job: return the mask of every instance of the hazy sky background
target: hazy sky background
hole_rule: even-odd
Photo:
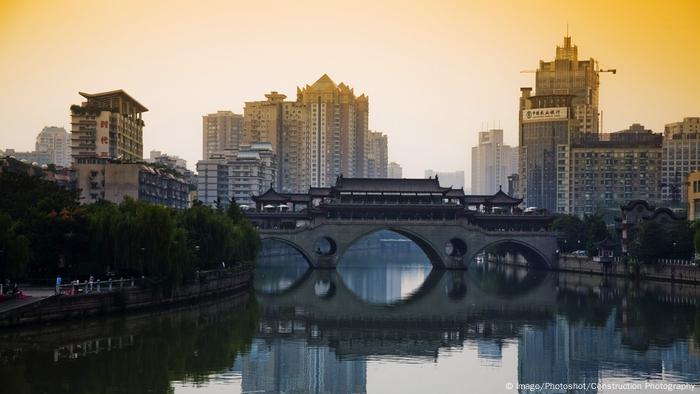
[[[144,115],[144,155],[155,149],[184,157],[191,169],[201,157],[201,115],[225,108],[241,114],[244,101],[260,100],[272,89],[296,98],[296,86],[312,83],[324,73],[355,88],[356,94],[367,93],[370,99],[370,128],[389,134],[389,158],[404,166],[404,176],[423,176],[423,169],[450,170],[465,169],[469,182],[470,147],[477,142],[477,132],[494,123],[503,127],[508,144],[517,145],[517,106],[520,86],[534,86],[534,74],[522,74],[518,71],[537,68],[539,59],[551,60],[566,31],[566,23],[582,58],[596,57],[602,68],[617,68],[617,75],[601,74],[600,106],[604,113],[604,131],[616,131],[636,122],[661,132],[665,123],[700,114],[700,1],[462,1],[358,1],[348,2],[318,1],[68,1],[0,0],[0,148],[33,149],[35,136],[45,124],[70,128],[69,106],[82,101],[77,91],[96,92],[122,88],[151,110]]]

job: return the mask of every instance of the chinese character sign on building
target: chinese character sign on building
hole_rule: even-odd
[[[524,123],[529,122],[533,122],[552,121],[563,120],[568,118],[568,107],[553,107],[551,108],[528,109],[522,111],[522,120]]]
[[[108,111],[102,111],[96,120],[96,151],[98,157],[109,157],[109,129],[110,117],[111,113]]]

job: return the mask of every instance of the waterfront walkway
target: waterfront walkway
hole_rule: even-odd
[[[0,302],[0,316],[7,312],[38,302],[47,298],[47,296],[39,297],[31,296],[27,296],[27,297],[15,299],[11,299],[6,301]]]

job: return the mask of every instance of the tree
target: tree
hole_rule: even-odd
[[[586,241],[585,245],[589,256],[592,256],[595,252],[597,244],[609,237],[609,235],[606,224],[602,218],[602,217],[596,214],[597,215],[587,215],[584,219],[583,223],[585,230],[585,237]]]
[[[196,205],[181,213],[179,219],[181,224],[187,232],[187,244],[195,251],[200,268],[209,269],[220,267],[222,262],[230,266],[235,261],[236,237],[234,232],[235,227],[232,221],[223,213],[204,205]]]
[[[562,252],[568,253],[578,249],[580,244],[586,240],[582,239],[585,235],[584,224],[579,217],[572,215],[568,215],[560,214],[556,216],[551,225],[552,230],[562,232],[563,236],[559,240],[559,247]]]
[[[654,221],[650,220],[644,222],[639,229],[635,240],[631,246],[630,253],[641,261],[649,264],[656,263],[659,258],[666,256],[668,252],[672,247],[669,242],[667,234],[663,226]]]
[[[242,210],[233,197],[231,198],[227,212],[228,217],[235,223],[237,224],[247,220]]]
[[[0,212],[0,278],[16,277],[23,277],[26,270],[29,259],[29,240],[23,235],[17,234],[15,230],[18,224],[12,221],[9,215]]]
[[[694,252],[694,232],[689,222],[684,220],[673,223],[669,228],[668,231],[669,242],[672,248],[670,250],[669,257],[677,259],[683,259],[688,260],[693,258]]]

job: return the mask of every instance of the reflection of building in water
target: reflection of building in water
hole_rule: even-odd
[[[401,299],[402,294],[401,290],[401,282],[403,270],[400,268],[388,266],[368,269],[364,268],[354,269],[347,269],[343,270],[342,275],[343,280],[352,291],[361,298],[367,301],[375,303],[388,303]]]
[[[543,382],[552,383],[589,383],[598,382],[597,367],[591,370],[581,369],[575,358],[587,356],[583,354],[573,355],[575,345],[581,345],[575,343],[575,334],[565,318],[559,318],[553,322],[548,323],[544,328],[539,328],[527,326],[523,328],[521,340],[518,345],[518,378],[520,384],[539,384]],[[561,390],[543,390],[538,393],[561,393]],[[575,392],[588,392],[595,393],[597,390],[581,390]],[[595,343],[589,343],[592,347]]]
[[[667,346],[652,345],[643,351],[633,349],[623,343],[623,337],[615,322],[616,312],[612,312],[602,327],[589,326],[579,322],[569,322],[565,317],[560,317],[543,328],[529,326],[523,327],[518,347],[518,376],[520,384],[532,384],[544,382],[559,383],[585,383],[598,382],[601,377],[599,373],[600,369],[621,372],[631,378],[645,379],[650,376],[659,376],[665,379],[676,380],[684,382],[700,380],[700,359],[694,354],[689,341],[676,341]],[[560,393],[555,390],[543,390],[539,393]],[[576,390],[577,393],[596,392],[595,390]]]
[[[502,358],[502,340],[498,339],[477,339],[477,353],[482,365],[491,365],[495,366],[500,365]]]
[[[250,352],[237,360],[234,368],[242,372],[242,392],[331,393],[361,393],[366,392],[366,362],[362,360],[341,360],[327,347],[311,347],[303,340],[289,340],[275,339],[268,341],[257,339],[251,345]]]

